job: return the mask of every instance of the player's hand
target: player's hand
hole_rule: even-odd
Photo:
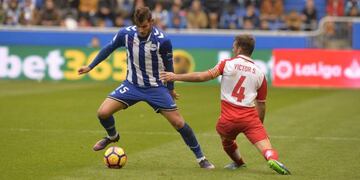
[[[79,75],[87,73],[91,70],[91,68],[87,66],[83,66],[78,69],[78,73]]]
[[[167,82],[175,81],[175,77],[176,75],[174,73],[170,72],[160,72],[160,80]]]
[[[173,99],[178,100],[180,96],[181,95],[177,94],[175,90],[171,90],[169,91],[171,96],[172,96]]]

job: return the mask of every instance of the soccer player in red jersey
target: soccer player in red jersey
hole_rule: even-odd
[[[224,167],[228,169],[236,169],[246,166],[240,154],[235,139],[240,133],[244,133],[249,140],[262,154],[271,168],[280,174],[287,175],[291,173],[283,164],[278,161],[278,156],[277,151],[273,149],[263,124],[265,115],[265,102],[267,94],[267,82],[265,76],[250,57],[254,49],[255,43],[253,36],[249,35],[239,35],[235,37],[233,45],[233,52],[235,57],[220,61],[214,68],[207,71],[184,74],[175,74],[171,72],[162,72],[160,79],[167,81],[176,81],[201,82],[210,80],[222,75],[221,82],[221,114],[217,124],[216,129],[221,138],[224,150],[233,161]]]

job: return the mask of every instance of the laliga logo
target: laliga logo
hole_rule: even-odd
[[[275,75],[280,79],[284,80],[289,78],[293,75],[297,77],[320,77],[324,79],[330,79],[336,77],[340,77],[342,73],[342,68],[340,65],[336,65],[326,64],[322,61],[304,64],[302,64],[298,62],[294,64],[287,60],[280,60],[275,66],[274,71],[275,69]],[[350,73],[354,72],[355,70],[353,68]],[[355,63],[354,68],[356,69],[356,65]]]
[[[277,76],[281,79],[287,79],[291,77],[293,72],[293,68],[291,63],[289,61],[285,60],[281,60],[280,62],[275,65],[275,69],[274,69],[276,77]]]
[[[312,77],[310,76],[317,77],[321,77],[324,79],[330,79],[336,77],[340,77],[342,72],[342,68],[341,65],[336,65],[326,64],[322,61],[318,61],[320,62],[308,63],[310,64],[304,64],[296,63],[295,66],[295,73],[297,76]]]

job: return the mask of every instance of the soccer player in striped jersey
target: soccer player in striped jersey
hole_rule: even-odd
[[[207,160],[204,155],[192,129],[184,120],[178,111],[174,99],[178,99],[178,95],[174,89],[174,85],[172,82],[165,84],[160,80],[159,72],[164,71],[173,72],[172,45],[170,41],[163,32],[153,26],[153,21],[149,7],[144,7],[136,10],[134,16],[135,26],[126,27],[122,29],[117,33],[109,44],[102,48],[90,65],[81,67],[78,71],[81,74],[87,73],[92,70],[95,66],[104,60],[116,49],[120,47],[125,47],[127,51],[127,76],[125,81],[111,93],[107,97],[98,109],[98,119],[107,132],[108,136],[100,140],[94,145],[93,150],[98,151],[104,149],[108,144],[118,141],[120,137],[116,129],[113,114],[118,111],[129,107],[140,101],[145,101],[157,112],[163,115],[180,134],[185,142],[194,153],[201,168],[209,169],[213,169],[214,165]]]
[[[161,72],[161,79],[168,82],[177,81],[200,82],[210,80],[222,75],[221,84],[221,114],[217,124],[216,129],[220,136],[222,141],[223,149],[233,161],[224,167],[228,169],[237,169],[246,166],[241,156],[236,143],[236,136],[243,132],[250,141],[262,154],[271,168],[280,174],[287,175],[291,173],[283,164],[279,162],[277,153],[272,147],[270,141],[263,125],[265,114],[265,103],[267,92],[267,83],[264,75],[250,57],[254,49],[255,42],[253,37],[249,35],[239,35],[234,39],[233,48],[234,58],[223,60],[212,69],[204,72],[198,72],[186,74],[175,74],[171,72]]]

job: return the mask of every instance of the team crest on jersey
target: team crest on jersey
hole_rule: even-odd
[[[156,51],[157,49],[157,44],[151,44],[150,47],[151,52],[152,51]]]

